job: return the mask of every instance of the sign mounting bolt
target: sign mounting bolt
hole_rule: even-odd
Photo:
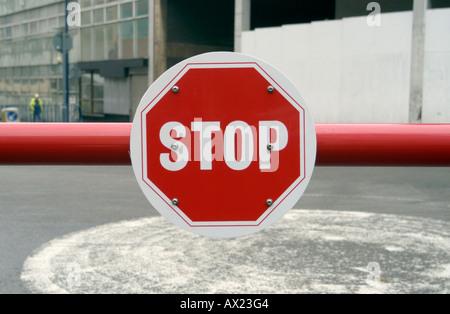
[[[274,88],[274,87],[270,85],[270,86],[267,87],[268,94],[269,93],[273,93],[275,89]]]
[[[171,199],[173,200],[171,201],[174,206],[175,204],[175,206],[179,204],[179,200],[177,198],[173,198],[175,199]]]
[[[268,206],[272,206],[273,204],[273,200],[271,199],[267,199],[266,202],[267,207]]]
[[[172,151],[173,150],[177,150],[178,148],[178,144],[177,143],[173,143],[171,146]]]
[[[268,144],[267,147],[268,150],[271,151],[273,150],[273,144]]]
[[[172,92],[175,94],[177,94],[179,91],[179,87],[177,86],[173,86],[172,88]]]

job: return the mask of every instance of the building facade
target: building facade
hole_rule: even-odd
[[[152,81],[170,66],[183,59],[202,52],[217,50],[233,50],[233,21],[234,7],[232,1],[208,1],[204,0],[188,1],[144,0],[86,0],[72,1],[68,3],[77,3],[80,14],[80,25],[69,27],[69,34],[72,39],[73,47],[69,53],[70,73],[69,90],[69,102],[81,104],[84,121],[96,120],[125,121],[131,120],[141,97]],[[45,104],[63,104],[63,79],[62,54],[55,49],[54,37],[65,26],[66,2],[59,0],[1,0],[0,5],[0,105],[10,105],[27,104],[32,96],[38,93]]]
[[[243,33],[257,29],[318,21],[341,19],[352,16],[366,16],[369,1],[351,0],[319,0],[315,1],[285,0],[277,1],[267,0],[85,0],[72,1],[68,3],[76,3],[80,13],[79,25],[69,27],[69,34],[74,45],[69,54],[69,103],[81,104],[83,121],[130,121],[142,96],[150,84],[169,67],[188,57],[208,51],[241,51]],[[63,76],[62,55],[55,47],[54,37],[65,26],[66,2],[59,0],[0,0],[0,106],[9,105],[28,104],[34,93],[39,93],[45,104],[63,104]],[[378,0],[383,12],[412,11],[412,0]],[[433,8],[450,7],[450,0],[434,0],[428,5]]]

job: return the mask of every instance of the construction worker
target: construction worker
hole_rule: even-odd
[[[34,96],[35,97],[31,99],[29,107],[30,111],[30,114],[33,118],[33,122],[40,121],[41,118],[40,117],[41,113],[43,110],[42,100],[39,98],[39,94],[35,94]]]

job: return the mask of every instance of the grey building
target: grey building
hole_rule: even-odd
[[[305,23],[317,20],[334,19],[357,15],[367,15],[366,5],[372,1],[346,0],[323,0],[311,1],[289,0],[274,1],[264,0],[97,0],[75,0],[80,9],[80,25],[68,28],[73,41],[73,47],[69,52],[70,72],[70,102],[81,104],[84,121],[130,121],[141,97],[151,82],[172,65],[190,56],[209,51],[239,51],[240,32],[261,27],[267,27],[293,23]],[[53,39],[65,23],[65,1],[55,0],[0,0],[0,105],[27,104],[35,93],[39,93],[45,104],[61,104],[63,84],[62,55],[55,49]],[[384,12],[412,10],[412,0],[379,0]],[[436,8],[450,6],[449,0],[432,0],[429,5]]]

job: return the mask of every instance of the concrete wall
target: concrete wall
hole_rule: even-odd
[[[425,47],[424,76],[423,95],[424,103],[422,113],[422,122],[450,123],[450,9],[441,9],[428,11],[427,18],[426,38]]]
[[[381,26],[368,26],[366,16],[283,26],[274,28],[258,29],[242,33],[242,52],[264,59],[280,69],[294,82],[307,102],[315,122],[358,123],[408,123],[412,19],[412,11],[381,14]],[[423,122],[450,122],[450,9],[440,9],[427,11],[427,38],[425,50],[425,72]]]

